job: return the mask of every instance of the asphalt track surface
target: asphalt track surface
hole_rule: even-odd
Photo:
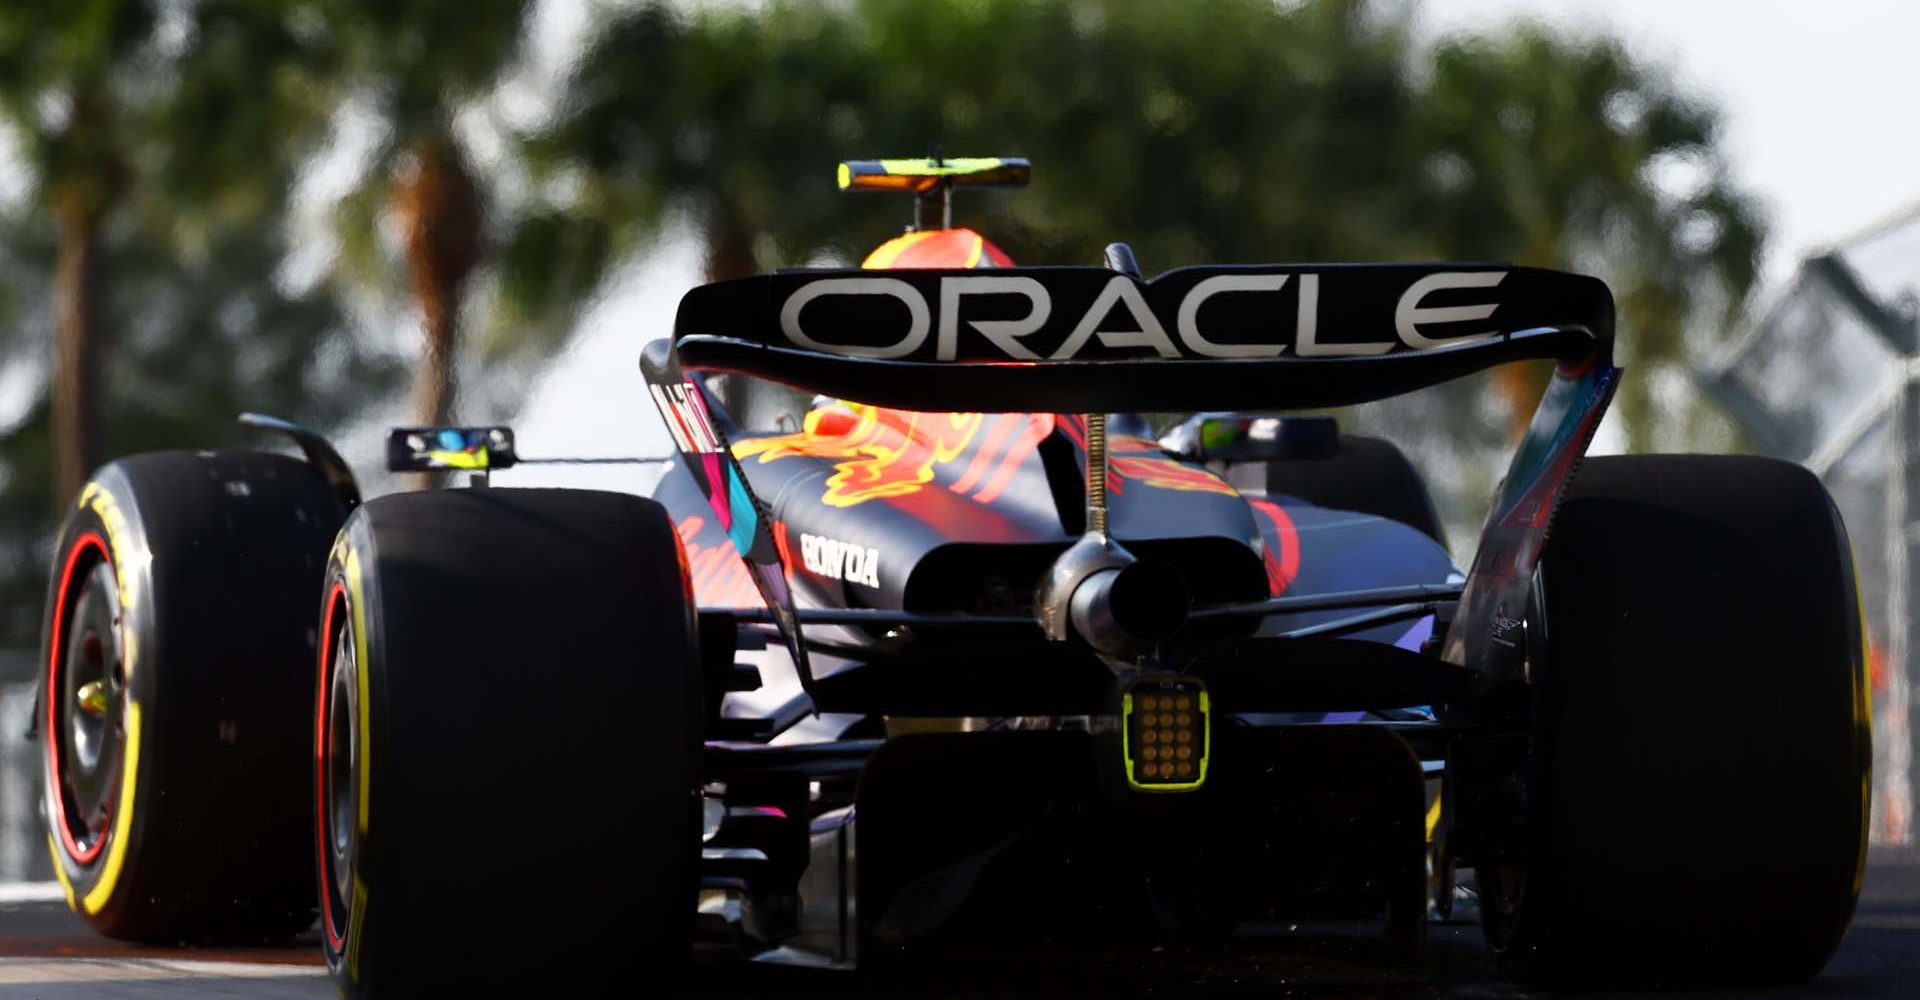
[[[978,998],[1149,997],[1426,998],[1437,1000],[1504,1000],[1539,996],[1502,979],[1489,962],[1473,923],[1434,925],[1424,959],[1410,966],[1387,963],[1376,939],[1359,927],[1267,927],[1221,950],[1114,953],[1080,952],[1033,955],[977,955],[960,962],[879,977],[700,960],[684,996],[709,1000],[778,996],[822,1000],[915,997],[967,1000]],[[0,998],[26,1000],[228,998],[328,998],[335,994],[318,965],[317,944],[310,936],[276,948],[166,950],[127,946],[95,937],[58,902],[0,903]],[[1657,993],[1670,1000],[1920,998],[1920,851],[1874,853],[1859,907],[1848,937],[1824,973],[1808,984],[1780,989]],[[609,956],[609,996],[621,996],[621,983],[645,996],[645,970],[620,968],[618,956]]]

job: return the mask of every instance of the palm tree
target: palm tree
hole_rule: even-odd
[[[179,5],[158,0],[19,0],[0,6],[0,115],[29,166],[30,202],[48,214],[56,239],[53,306],[55,332],[51,373],[52,482],[56,501],[63,505],[77,492],[101,454],[99,382],[109,331],[103,326],[102,295],[112,275],[102,235],[109,223],[129,211],[160,210],[188,231],[254,209],[289,179],[287,165],[302,156],[303,140],[315,134],[321,100],[312,83],[317,53],[299,37],[287,3],[211,0]]]
[[[253,441],[232,419],[239,410],[268,409],[304,421],[328,423],[392,384],[393,368],[347,336],[345,315],[330,283],[289,285],[284,268],[294,235],[285,224],[290,188],[331,113],[329,50],[297,0],[153,0],[142,3],[23,3],[0,7],[0,117],[29,169],[30,196],[0,218],[0,352],[53,354],[55,373],[8,401],[8,425],[0,428],[0,550],[21,558],[0,558],[0,646],[33,642],[47,566],[28,554],[50,545],[53,526],[94,463],[104,456],[189,443],[229,447]]]
[[[453,360],[458,346],[463,291],[483,256],[487,196],[453,125],[457,114],[490,91],[516,59],[530,6],[527,0],[476,0],[470,3],[355,3],[325,0],[326,21],[339,48],[348,108],[371,113],[384,126],[354,191],[341,205],[340,220],[350,268],[377,283],[382,267],[374,238],[380,214],[389,212],[399,225],[408,284],[421,312],[425,349],[413,376],[412,411],[415,420],[431,424],[448,423],[454,408]]]
[[[61,503],[75,495],[98,454],[97,390],[100,346],[95,310],[97,289],[102,278],[99,231],[123,184],[124,152],[111,86],[115,71],[127,65],[151,39],[155,12],[143,3],[67,3],[45,0],[0,7],[0,102],[16,140],[31,163],[35,198],[49,207],[58,237],[52,378],[54,403],[51,421],[56,440],[54,486]]]

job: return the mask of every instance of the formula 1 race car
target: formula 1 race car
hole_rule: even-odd
[[[1623,372],[1612,364],[1613,299],[1596,278],[1501,264],[1206,265],[1145,278],[1122,243],[1097,267],[1025,268],[950,216],[956,187],[1025,184],[1021,159],[843,163],[840,187],[912,193],[917,226],[852,269],[794,269],[694,288],[640,363],[676,450],[653,496],[490,487],[489,471],[526,463],[507,428],[407,428],[388,441],[392,469],[467,469],[473,485],[361,499],[350,470],[320,437],[263,417],[306,455],[182,451],[124,457],[95,474],[62,532],[48,608],[43,709],[49,843],[72,906],[104,934],[161,942],[288,935],[319,919],[327,962],[348,997],[548,988],[617,956],[664,978],[705,938],[759,959],[847,967],[990,943],[1213,941],[1264,917],[1366,917],[1410,950],[1471,868],[1488,943],[1515,975],[1547,983],[1781,982],[1815,975],[1848,927],[1864,862],[1869,719],[1860,608],[1845,529],[1823,487],[1803,468],[1744,456],[1582,456]],[[1462,573],[1419,475],[1398,449],[1303,411],[1360,403],[1534,358],[1557,365]],[[704,376],[756,376],[819,394],[797,425],[742,427]]]

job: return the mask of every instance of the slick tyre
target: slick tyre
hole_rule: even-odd
[[[1264,463],[1264,487],[1269,495],[1293,495],[1318,506],[1376,515],[1411,526],[1444,545],[1445,536],[1426,485],[1416,469],[1393,443],[1382,439],[1356,435],[1340,435],[1336,452],[1324,457],[1277,460]]]
[[[309,791],[313,596],[320,586],[328,544],[345,517],[345,505],[316,469],[292,458],[262,453],[161,452],[128,457],[104,466],[86,484],[58,539],[46,615],[36,733],[46,770],[43,812],[55,871],[75,911],[104,935],[152,944],[284,938],[312,924],[314,911]]]
[[[1534,692],[1527,847],[1515,864],[1484,864],[1478,871],[1487,937],[1513,972],[1540,983],[1575,986],[1748,985],[1802,981],[1821,970],[1847,929],[1863,873],[1870,745],[1861,613],[1846,532],[1828,494],[1812,474],[1783,462],[1734,456],[1633,456],[1591,459],[1582,466],[1555,521],[1540,572],[1545,634],[1528,636]]]
[[[695,910],[699,831],[700,685],[693,610],[676,534],[662,507],[635,496],[587,491],[478,488],[399,494],[372,500],[351,516],[328,560],[314,716],[314,792],[325,956],[346,997],[548,996],[629,970],[645,970],[642,985],[657,988],[687,959]]]

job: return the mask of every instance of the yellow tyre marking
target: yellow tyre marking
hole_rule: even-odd
[[[131,535],[127,520],[113,497],[96,482],[89,481],[80,495],[79,506],[93,511],[105,526],[111,563],[114,568],[122,610],[122,656],[124,668],[131,679],[137,657],[137,635],[124,624],[132,616],[137,596],[129,578],[130,562],[141,557],[150,560],[150,554],[143,552],[136,553],[127,543]]]
[[[96,883],[79,900],[65,870],[64,859],[50,835],[49,842],[54,853],[55,869],[71,908],[94,916],[111,900],[125,864],[133,818],[136,807],[143,718],[135,690],[129,683],[126,706],[127,725],[120,793],[106,857]],[[105,527],[110,560],[114,568],[121,605],[121,646],[123,669],[131,682],[138,658],[137,634],[132,625],[137,598],[129,572],[131,562],[136,559],[150,559],[150,553],[130,547],[131,532],[126,518],[113,496],[95,481],[89,481],[78,498],[78,507],[93,510]]]
[[[1426,841],[1431,842],[1441,816],[1442,802],[1441,796],[1437,794],[1427,809],[1425,821]]]
[[[100,878],[81,901],[87,915],[97,914],[108,902],[124,866],[135,808],[135,793],[142,729],[142,716],[140,703],[129,698],[127,705],[127,725],[122,796],[116,809],[112,837]]]
[[[49,833],[47,841],[52,858],[53,866],[57,878],[64,892],[67,904],[70,910],[79,910],[74,889],[65,869],[65,859],[52,833]]]
[[[361,942],[367,906],[368,892],[365,882],[356,874],[354,880],[354,886],[349,909],[349,923],[346,956],[350,978],[356,981],[360,980],[360,970]]]
[[[345,567],[353,619],[358,703],[358,741],[359,780],[357,821],[359,832],[364,836],[369,826],[370,774],[370,723],[368,638],[361,563],[357,551],[349,547],[346,554]]]
[[[359,774],[357,825],[360,837],[365,838],[369,828],[371,754],[370,743],[370,668],[363,568],[358,552],[347,542],[344,531],[334,552],[343,564],[348,589],[356,659],[357,711],[357,747]],[[360,981],[361,944],[368,898],[367,885],[356,871],[348,916],[348,936],[344,955],[350,980]]]

